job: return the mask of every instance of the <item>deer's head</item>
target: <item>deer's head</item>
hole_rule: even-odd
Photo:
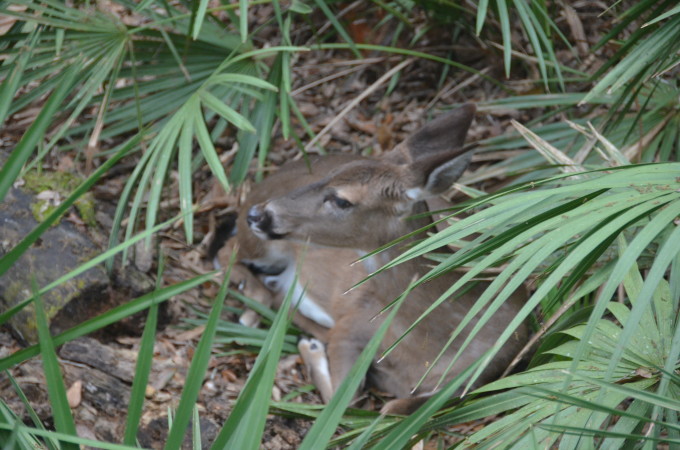
[[[404,220],[419,210],[424,199],[442,192],[458,179],[469,165],[472,153],[463,151],[463,143],[476,108],[468,104],[430,122],[389,153],[378,159],[359,158],[337,166],[318,181],[280,194],[251,208],[247,218],[250,228],[262,239],[308,240],[315,244],[338,247],[372,250],[410,231],[414,227]]]

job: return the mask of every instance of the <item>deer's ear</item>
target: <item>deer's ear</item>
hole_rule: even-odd
[[[440,194],[450,187],[455,181],[459,179],[468,167],[471,161],[473,151],[468,152],[454,157],[449,153],[449,158],[446,158],[446,154],[442,155],[438,155],[416,162],[411,168],[413,177],[416,181],[416,186],[411,188],[406,191],[406,195],[413,200],[421,200],[431,196]]]
[[[460,107],[429,122],[419,130],[408,138],[405,143],[408,151],[413,161],[424,158],[436,154],[447,153],[455,149],[463,146],[467,132],[473,120],[476,109],[475,104],[465,104]]]

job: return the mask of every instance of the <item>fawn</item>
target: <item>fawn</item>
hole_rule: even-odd
[[[345,290],[401,253],[404,245],[394,246],[365,260],[363,264],[348,265],[352,260],[431,223],[431,219],[421,214],[428,211],[426,200],[443,192],[467,170],[472,155],[462,147],[475,113],[474,105],[467,104],[430,122],[392,150],[376,158],[353,156],[320,157],[311,162],[312,174],[303,175],[305,167],[299,162],[276,173],[284,182],[269,181],[267,191],[262,189],[248,202],[247,217],[239,216],[238,241],[252,249],[242,252],[244,265],[264,274],[264,281],[280,290],[291,287],[296,261],[305,243],[312,243],[300,270],[302,283],[311,286],[299,309],[318,309],[328,314],[305,314],[310,319],[329,330],[326,334],[310,327],[309,332],[321,338],[299,342],[301,353],[324,400],[328,401],[382,321],[370,319],[407,289],[413,280],[428,272],[428,260],[415,258],[379,273],[356,289],[344,294]],[[445,372],[465,337],[459,335],[420,385],[414,390],[423,373],[433,364],[441,348],[488,284],[480,281],[464,293],[443,303],[412,330],[388,356],[372,366],[368,378],[374,386],[399,398],[385,404],[384,413],[406,414],[413,411],[431,395],[441,377],[451,379],[489,350],[524,303],[527,294],[517,291],[509,298],[460,356],[450,371]],[[400,337],[428,306],[461,277],[451,272],[418,286],[410,292],[388,329],[379,351],[383,350]],[[497,378],[528,339],[528,328],[522,324],[496,355],[476,383],[480,384]],[[326,279],[318,274],[335,274],[329,288],[325,288]],[[405,245],[424,237],[423,233],[404,241]]]

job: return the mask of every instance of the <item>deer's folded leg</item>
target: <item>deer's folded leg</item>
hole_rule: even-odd
[[[334,389],[338,387],[346,377],[375,332],[374,325],[365,319],[371,315],[358,314],[359,316],[350,315],[342,318],[329,332],[328,357],[330,363],[331,377]],[[364,382],[358,389],[362,390]],[[363,310],[358,309],[357,312],[359,313]]]
[[[324,403],[328,403],[331,399],[334,393],[329,366],[329,362],[326,353],[324,345],[316,339],[301,339],[298,344],[299,351],[314,385],[316,386],[320,393]]]
[[[406,398],[400,398],[389,401],[381,408],[381,413],[388,415],[409,415],[413,413],[428,400],[431,398],[432,394],[425,394]]]

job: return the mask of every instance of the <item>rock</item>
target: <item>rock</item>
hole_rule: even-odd
[[[63,220],[49,228],[0,278],[0,305],[6,310],[31,297],[32,293],[31,285],[34,278],[39,287],[44,287],[100,253],[101,249],[93,243],[85,233],[69,221]],[[65,282],[45,293],[42,297],[47,317],[53,334],[62,331],[92,316],[89,305],[106,297],[109,280],[103,267],[97,266]],[[4,201],[0,205],[0,257],[16,246],[37,224],[31,209],[34,202],[34,196],[18,188],[12,188],[8,193]],[[9,323],[23,341],[33,343],[38,339],[33,305],[29,305],[11,318]],[[65,314],[58,313],[66,308]]]
[[[71,384],[77,380],[81,381],[82,385],[82,402],[90,405],[101,414],[105,414],[111,417],[116,417],[121,411],[125,411],[129,404],[130,388],[127,384],[121,381],[117,378],[99,370],[87,367],[80,367],[73,365],[63,365],[63,369],[66,375],[66,379],[67,383]]]
[[[0,310],[6,310],[32,297],[32,279],[40,289],[102,253],[109,239],[94,218],[100,205],[88,192],[76,202],[74,208],[41,235],[39,239],[0,277]],[[115,270],[111,281],[103,265],[98,265],[46,292],[42,297],[45,311],[52,335],[57,334],[124,302],[153,290],[154,282],[150,276],[134,267],[128,266]],[[24,187],[17,187],[19,183],[7,193],[5,200],[0,205],[0,258],[12,249],[52,211],[82,180],[70,173],[44,171],[39,174],[31,172],[22,179]],[[37,342],[37,332],[33,305],[29,305],[11,318],[9,322],[16,337],[24,344]],[[121,321],[120,331],[135,334],[141,333],[145,313],[135,318]],[[161,309],[161,325],[170,321],[164,305]],[[0,161],[3,155],[0,151]]]
[[[121,351],[117,351],[110,346],[102,344],[94,338],[84,337],[65,343],[61,348],[59,353],[61,358],[75,362],[85,364],[117,378],[122,381],[133,383],[136,361],[129,358],[127,352]]]

